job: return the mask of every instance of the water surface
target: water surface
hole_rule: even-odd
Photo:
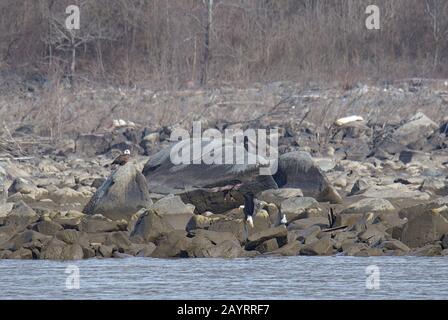
[[[222,259],[163,259],[141,258],[119,259],[95,259],[65,262],[34,260],[0,260],[0,299],[448,299],[448,257],[371,257],[367,258],[351,257],[299,257],[274,257],[226,260]],[[66,281],[69,274],[65,273],[67,266],[78,266],[80,275],[80,289],[66,289]],[[373,290],[366,288],[367,273],[365,268],[375,264],[379,269],[379,289]]]

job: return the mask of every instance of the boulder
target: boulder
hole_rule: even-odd
[[[150,257],[156,248],[156,246],[154,243],[150,242],[151,243],[144,244],[144,246],[139,248],[136,255],[138,257]]]
[[[350,206],[340,212],[341,215],[346,214],[363,214],[371,212],[376,214],[392,212],[395,211],[395,207],[386,199],[374,198],[367,198],[359,201],[350,205]]]
[[[41,233],[46,235],[53,236],[59,231],[63,229],[63,227],[59,224],[55,222],[51,221],[44,220],[37,223],[34,227],[35,230]]]
[[[158,239],[162,236],[172,232],[174,229],[167,221],[154,210],[150,209],[140,216],[136,223],[134,228],[131,233],[131,237],[132,241],[137,242],[152,242]]]
[[[87,216],[81,219],[81,222],[79,226],[79,231],[83,231],[89,233],[111,232],[116,231],[122,231],[127,229],[127,223],[124,221],[113,221],[99,214],[92,216]]]
[[[299,255],[300,251],[303,247],[303,245],[298,241],[291,241],[276,250],[272,251],[271,254],[285,256],[295,256]]]
[[[213,220],[217,220],[221,219],[218,217],[214,217],[214,218],[202,215],[194,215],[189,221],[186,226],[186,230],[187,232],[191,232],[192,230],[201,229],[208,229],[211,225],[213,221]]]
[[[426,245],[421,248],[416,249],[410,252],[410,255],[413,256],[424,256],[429,257],[434,256],[438,256],[442,255],[442,247],[438,244],[430,244]]]
[[[200,258],[204,258],[209,256],[209,254],[208,250],[216,245],[211,242],[211,241],[204,236],[200,234],[193,236],[190,245],[188,248],[188,256],[191,257]]]
[[[290,198],[303,197],[303,193],[302,193],[301,189],[293,188],[283,188],[281,189],[271,189],[263,191],[257,195],[257,199],[268,203],[272,203],[276,205],[278,207],[280,207],[282,202]]]
[[[333,252],[333,243],[329,235],[326,236],[302,247],[300,251],[301,256],[302,255],[331,255]]]
[[[243,249],[240,245],[238,241],[235,241],[227,240],[219,244],[209,248],[207,251],[207,257],[214,258],[225,258],[230,259],[245,256],[245,253]]]
[[[350,194],[349,192],[348,196],[358,195],[361,194],[366,190],[369,188],[369,184],[367,180],[361,178],[357,180],[356,181],[351,189]]]
[[[328,218],[324,217],[311,217],[307,218],[301,219],[291,222],[293,223],[288,224],[288,230],[296,230],[307,229],[313,226],[318,226],[322,228],[328,228]]]
[[[434,195],[443,196],[447,196],[448,194],[448,180],[438,178],[430,177],[425,179],[419,188],[420,191],[429,192]]]
[[[143,173],[147,180],[149,188],[153,193],[179,195],[185,203],[190,203],[194,205],[198,214],[207,211],[221,213],[237,207],[245,202],[241,194],[249,190],[255,192],[278,187],[271,175],[260,175],[260,164],[247,164],[248,152],[244,149],[244,145],[239,145],[230,140],[224,140],[226,146],[222,147],[221,141],[210,139],[187,139],[176,143],[152,156],[143,169]],[[196,164],[174,164],[170,157],[171,152],[191,145],[194,150],[201,150],[199,160],[210,157],[209,151],[216,148],[210,160],[211,164],[207,164],[202,161]],[[223,159],[229,154],[234,156],[234,162],[243,164],[216,164],[215,160]],[[263,157],[252,155],[262,163],[267,162]]]
[[[392,154],[398,153],[407,148],[417,150],[421,149],[427,138],[428,138],[438,129],[438,125],[421,112],[418,112],[404,123],[385,137],[377,144],[377,148]]]
[[[314,198],[306,197],[293,197],[295,198],[290,198],[282,202],[280,208],[282,213],[285,214],[289,223],[296,220],[306,218],[317,215],[320,211],[318,202]]]
[[[274,228],[270,228],[253,234],[248,237],[245,247],[246,250],[253,250],[258,246],[264,242],[271,239],[286,238],[287,236],[287,231],[286,227],[282,225]]]
[[[314,162],[310,154],[305,152],[290,152],[280,156],[278,162],[278,168],[277,173],[273,176],[279,188],[300,188],[304,196],[315,198],[319,201],[335,203],[342,203],[342,199],[338,193],[330,183],[326,176]]]
[[[0,247],[2,243],[6,242],[13,237],[13,236],[16,232],[16,230],[14,226],[0,226]]]
[[[378,244],[385,240],[392,238],[385,232],[385,227],[380,224],[373,224],[367,226],[366,230],[360,232],[358,236],[361,241],[368,244],[370,246]]]
[[[29,225],[37,221],[39,217],[35,211],[31,208],[23,201],[19,201],[13,205],[11,212],[4,219],[4,225],[11,225],[15,227],[19,231],[23,230]]]
[[[101,214],[113,220],[119,220],[123,219],[128,220],[137,212],[142,208],[147,208],[152,204],[145,178],[132,163],[129,163],[117,169],[103,184],[96,192],[84,209],[83,212],[88,215]]]
[[[8,259],[33,259],[33,254],[31,250],[23,248],[21,248],[17,250],[8,255]]]
[[[16,234],[10,239],[6,242],[5,242],[0,245],[0,249],[12,250],[13,251],[17,250],[21,247],[22,247],[26,244],[32,243],[35,242],[44,242],[47,240],[51,239],[51,237],[47,236],[31,230],[27,230]]]
[[[402,199],[405,201],[408,199],[423,201],[429,200],[430,196],[428,193],[417,190],[412,189],[406,185],[399,183],[396,183],[383,186],[372,186],[367,189],[363,194],[364,197],[369,198],[391,199],[395,200],[398,199]]]
[[[204,230],[198,229],[191,232],[189,233],[195,237],[203,237],[210,241],[212,244],[217,245],[225,241],[238,241],[238,240],[235,235],[229,232],[218,232],[210,230]]]
[[[406,224],[403,226],[400,240],[411,248],[422,247],[427,244],[430,244],[435,242],[441,240],[444,234],[448,233],[448,210],[445,203],[447,198],[446,196],[444,200],[440,200],[403,209],[399,212],[400,217],[408,220]]]
[[[88,247],[89,245],[89,238],[87,234],[86,233],[71,229],[67,229],[69,230],[61,230],[56,233],[56,238],[68,244],[79,244],[83,247]]]
[[[104,258],[111,258],[113,255],[115,248],[115,246],[113,245],[100,245],[97,250],[97,256]]]
[[[75,149],[77,153],[83,154],[90,157],[104,153],[110,149],[111,142],[112,138],[110,134],[82,134],[77,137],[75,144]]]
[[[38,200],[48,194],[48,191],[44,189],[36,187],[34,184],[22,178],[16,178],[11,185],[8,190],[8,194],[11,195],[15,195],[13,194],[19,193],[27,199],[32,200]]]
[[[185,204],[179,196],[169,195],[159,200],[150,207],[157,212],[161,216],[175,229],[180,230],[185,230],[188,223],[194,215],[194,211],[195,207],[189,204]]]
[[[154,257],[159,258],[188,257],[188,251],[191,244],[192,239],[187,237],[187,232],[179,230],[174,230],[169,233],[165,235],[157,241],[157,246],[151,256]]]
[[[400,241],[395,239],[390,239],[392,240],[383,241],[380,246],[382,248],[384,248],[388,250],[399,250],[407,253],[410,252],[411,249],[406,245]]]
[[[0,203],[0,218],[3,218],[7,216],[12,210],[14,206],[14,203],[8,202],[6,203]]]
[[[106,239],[105,244],[108,245],[112,245],[116,248],[117,248],[119,252],[127,252],[131,249],[132,245],[132,244],[127,233],[122,231],[118,232],[116,232],[108,233]]]

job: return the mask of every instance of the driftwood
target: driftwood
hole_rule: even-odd
[[[342,226],[338,227],[332,228],[321,230],[324,232],[331,232],[336,231],[343,230],[349,227],[347,226]]]

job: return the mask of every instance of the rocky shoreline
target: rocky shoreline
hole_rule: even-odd
[[[157,257],[233,258],[278,255],[288,256],[305,255],[392,256],[401,255],[428,256],[448,256],[448,118],[436,123],[420,111],[398,123],[383,125],[362,118],[344,123],[335,123],[327,129],[324,138],[314,124],[302,120],[275,126],[279,129],[279,148],[278,171],[274,176],[262,177],[251,167],[189,165],[176,168],[167,157],[172,146],[168,140],[172,128],[163,127],[149,131],[139,131],[126,123],[112,134],[90,134],[43,152],[36,151],[33,157],[17,157],[11,150],[11,157],[0,158],[0,259],[35,259],[70,260],[95,258]],[[247,228],[242,208],[244,191],[252,190],[263,204],[254,218],[254,228]],[[124,166],[112,169],[104,167],[125,147],[133,150],[132,160]],[[216,129],[258,127],[260,122],[216,124]],[[23,126],[13,133],[14,141],[18,141],[25,130]],[[280,223],[280,213],[285,214],[288,221],[286,225]],[[236,182],[240,185],[237,189],[230,186]],[[9,151],[16,147],[12,142]]]

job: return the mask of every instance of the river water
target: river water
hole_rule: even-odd
[[[35,260],[0,260],[0,299],[445,299],[448,299],[448,257],[370,257],[366,258],[352,257],[269,257],[227,260],[221,259],[163,259],[141,258],[117,259],[94,259],[71,262],[62,262]]]

